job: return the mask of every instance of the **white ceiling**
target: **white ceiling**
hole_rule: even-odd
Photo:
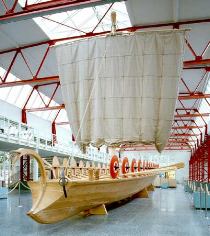
[[[210,1],[208,0],[151,0],[127,0],[125,2],[127,9],[132,25],[144,25],[162,23],[181,21],[188,20],[208,18],[210,15]]]

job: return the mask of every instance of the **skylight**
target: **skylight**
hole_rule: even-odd
[[[16,106],[21,109],[23,108],[33,88],[29,85],[21,85],[23,86],[18,86],[1,88],[0,99]],[[50,100],[50,98],[40,91],[39,92],[42,98],[42,100],[36,91],[34,91],[32,95],[27,104],[27,108],[34,108],[43,107],[44,105],[43,101],[47,104]],[[52,121],[54,120],[56,116],[58,111],[56,110],[51,110],[47,111],[41,111],[33,113],[34,114],[44,119]],[[56,119],[56,122],[61,122],[61,118],[63,122],[64,121],[68,121],[67,115],[65,111],[63,111],[62,114],[62,119],[60,115],[58,119],[60,120]],[[11,73],[9,73],[7,81],[20,81],[20,79],[15,76]],[[0,68],[0,77],[4,77],[6,70],[1,67]],[[53,100],[52,100],[50,104],[51,106],[55,106],[59,105],[58,103]]]
[[[116,11],[117,15],[117,27],[120,28],[130,27],[131,25],[127,10],[124,2],[115,2],[111,8],[111,4],[107,4],[98,6],[64,12],[36,18],[34,20],[40,27],[51,39],[80,35],[84,34],[88,32],[92,32],[95,27],[94,32],[98,32],[109,31],[111,28],[111,19],[110,15],[111,11]],[[32,0],[27,2],[31,4],[33,3],[42,2],[42,1]],[[25,4],[25,0],[20,0],[19,2],[23,7]],[[96,26],[102,18],[102,20],[97,27]],[[108,13],[104,16],[107,11]]]

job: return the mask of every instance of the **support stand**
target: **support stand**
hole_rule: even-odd
[[[144,189],[137,193],[132,197],[136,198],[149,198],[149,194],[148,193],[147,188],[144,188]]]
[[[89,210],[89,214],[94,215],[107,215],[108,214],[106,208],[104,204],[103,204],[99,206],[91,209]]]
[[[155,190],[153,184],[152,184],[147,187],[147,191],[154,191]]]
[[[82,215],[86,215],[84,216],[91,215],[108,215],[106,208],[104,204],[103,204],[101,205],[100,205],[94,208],[92,208],[83,212],[82,211]]]
[[[21,195],[20,197],[21,188],[20,190],[21,185],[21,181],[19,179],[18,192],[18,207],[22,207],[21,202]]]

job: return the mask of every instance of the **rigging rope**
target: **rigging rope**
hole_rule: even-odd
[[[86,116],[87,110],[90,104],[90,100],[91,100],[95,87],[97,81],[98,83],[99,78],[99,74],[101,70],[103,59],[105,59],[106,53],[106,48],[105,51],[100,63],[99,67],[98,72],[94,81],[92,89],[89,97],[88,100],[84,113],[82,117],[82,118],[77,134],[75,138],[75,141],[77,141],[77,139],[83,125],[85,116]]]
[[[85,108],[84,114],[83,114],[79,128],[77,133],[75,137],[75,144],[76,144],[79,134],[81,131],[84,121],[88,108],[90,104],[91,99],[96,85],[96,83],[99,79],[99,73],[100,73],[103,62],[104,58],[105,60],[106,54],[106,48],[105,51],[100,63],[98,71],[96,77],[94,81],[93,86],[91,90],[90,96],[89,96],[87,104]],[[76,156],[75,155],[75,148],[73,148],[73,153],[72,157]],[[68,159],[68,163],[69,163],[71,156]]]

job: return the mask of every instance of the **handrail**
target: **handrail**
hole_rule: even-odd
[[[27,146],[31,148],[35,148],[44,150],[51,151],[62,154],[63,155],[70,155],[70,156],[74,155],[80,158],[85,158],[85,156],[79,152],[79,149],[75,146],[73,142],[66,144],[68,143],[63,143],[59,142],[59,138],[57,143],[53,143],[54,137],[53,133],[51,137],[52,138],[47,137],[43,137],[33,128],[25,124],[15,121],[12,120],[0,115],[0,138],[1,140],[5,140],[7,142],[16,143]],[[86,159],[90,159],[91,160],[105,163],[109,161],[108,159],[108,155],[107,153],[95,151],[90,148],[90,150],[88,150],[87,157]]]

